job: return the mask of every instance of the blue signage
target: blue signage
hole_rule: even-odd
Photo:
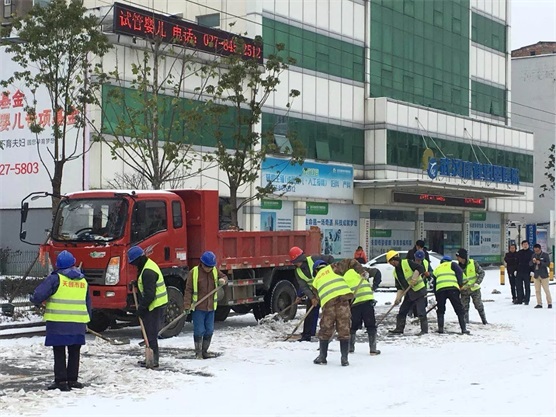
[[[460,159],[444,158],[430,158],[427,169],[427,174],[431,179],[435,179],[439,176],[458,177],[467,180],[483,180],[489,182],[505,183],[519,185],[519,170],[514,168],[500,166],[489,164],[485,164],[476,162],[464,161]]]
[[[537,233],[536,224],[527,224],[526,227],[526,239],[528,242],[531,249],[536,243],[536,235]]]

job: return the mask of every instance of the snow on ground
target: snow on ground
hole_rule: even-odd
[[[0,340],[0,416],[38,415],[53,416],[133,416],[154,415],[315,416],[397,416],[468,415],[491,416],[554,416],[556,412],[556,318],[554,309],[535,309],[534,287],[530,306],[512,305],[509,286],[498,286],[498,270],[488,270],[482,293],[489,325],[481,325],[476,311],[471,307],[470,337],[455,334],[393,337],[385,334],[392,327],[397,307],[379,329],[379,356],[369,356],[365,333],[360,331],[355,353],[350,355],[350,367],[340,367],[339,342],[331,342],[327,366],[316,366],[311,362],[317,354],[318,343],[283,342],[283,338],[292,330],[296,322],[285,323],[272,321],[257,325],[252,315],[229,318],[225,323],[218,323],[211,350],[221,355],[213,359],[201,361],[193,359],[191,324],[177,337],[161,341],[161,370],[144,370],[135,364],[143,355],[138,328],[109,331],[106,336],[132,337],[130,345],[114,346],[98,339],[90,339],[82,351],[81,379],[88,387],[68,393],[44,390],[44,386],[53,379],[51,348],[43,347],[43,338]],[[395,293],[378,293],[377,317],[384,315]],[[448,305],[447,330],[459,331],[456,317]],[[409,318],[406,333],[413,334],[419,331]],[[435,313],[429,315],[432,332],[436,329]],[[556,301],[556,285],[551,285],[551,291]],[[491,294],[497,288],[501,294]]]

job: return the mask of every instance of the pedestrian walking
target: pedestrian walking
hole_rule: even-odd
[[[313,265],[317,260],[321,260],[329,264],[333,263],[334,259],[332,255],[321,255],[319,254],[307,256],[300,247],[294,246],[289,251],[290,262],[296,267],[295,272],[299,287],[306,296],[306,307],[308,312],[311,307],[314,307],[311,311],[305,318],[303,326],[303,330],[299,342],[311,341],[311,337],[315,336],[316,332],[320,307],[318,303],[318,298],[312,286],[313,276]]]
[[[138,304],[137,315],[142,319],[149,346],[153,350],[155,368],[159,367],[159,358],[158,333],[163,325],[165,312],[168,301],[167,291],[163,275],[158,265],[151,259],[147,257],[143,249],[138,246],[133,246],[127,251],[128,262],[137,268],[137,279],[133,284],[138,288],[140,297]],[[145,361],[137,362],[142,366],[148,366]]]
[[[80,349],[85,343],[86,324],[90,321],[92,309],[88,286],[84,276],[75,265],[76,261],[74,256],[69,251],[65,250],[58,254],[56,261],[56,268],[34,291],[29,300],[36,305],[46,302],[44,318],[46,322],[46,331],[45,346],[52,346],[54,354],[54,382],[48,386],[49,390],[59,389],[61,391],[68,391],[83,388],[83,384],[79,381]]]
[[[545,252],[543,252],[540,244],[535,244],[533,248],[534,252],[530,263],[534,270],[534,274],[535,292],[537,304],[534,308],[542,308],[542,298],[541,287],[544,291],[546,296],[548,309],[552,308],[552,298],[550,292],[548,279],[549,275],[550,256]]]
[[[517,300],[516,304],[521,304],[528,305],[530,300],[531,276],[532,269],[531,262],[533,253],[529,247],[529,243],[526,239],[521,242],[521,250],[518,251],[518,263],[516,277],[516,290]]]
[[[410,260],[414,260],[415,258],[415,254],[417,251],[421,251],[425,253],[425,258],[429,263],[430,265],[430,256],[428,252],[425,247],[425,244],[423,240],[417,240],[415,243],[414,247],[408,251],[406,255],[406,259]]]
[[[469,308],[470,300],[472,300],[474,305],[480,316],[481,320],[484,325],[488,324],[481,296],[480,285],[484,278],[485,273],[477,261],[469,258],[467,250],[461,247],[456,254],[459,265],[463,272],[463,285],[461,288],[461,299],[465,315],[465,322],[469,324]]]
[[[441,263],[433,272],[433,285],[437,306],[437,313],[438,333],[444,333],[444,318],[446,310],[446,301],[449,300],[458,318],[462,334],[470,334],[466,327],[464,310],[460,298],[460,289],[463,285],[463,272],[459,265],[453,262],[451,256],[445,256],[441,259]]]
[[[510,284],[512,299],[512,303],[517,304],[517,295],[516,276],[519,262],[517,250],[517,246],[514,244],[509,245],[509,251],[505,254],[504,261]]]
[[[345,259],[332,264],[328,264],[322,260],[315,261],[313,268],[314,279],[312,283],[322,307],[322,313],[318,335],[319,339],[319,355],[314,360],[314,364],[327,364],[327,355],[329,343],[335,331],[340,342],[341,360],[341,366],[349,366],[348,360],[351,320],[351,301],[355,296],[344,276],[350,269],[354,269],[357,274],[364,280],[368,279],[369,275],[355,259]]]
[[[407,316],[411,309],[415,305],[421,328],[420,335],[428,333],[428,323],[426,315],[426,299],[427,291],[426,286],[422,277],[425,271],[423,265],[407,259],[401,259],[398,252],[392,250],[386,253],[386,261],[394,267],[394,275],[397,292],[396,298],[394,304],[397,305],[402,301],[396,320],[396,328],[388,332],[392,334],[403,334],[405,328]],[[409,288],[405,296],[403,297],[404,291]]]
[[[209,297],[198,304],[197,301],[205,296],[219,286],[226,285],[228,281],[227,276],[216,268],[217,262],[216,255],[210,251],[206,251],[201,256],[199,265],[192,268],[187,278],[184,296],[184,306],[185,310],[193,310],[191,314],[194,328],[193,331],[195,353],[196,359],[206,359],[212,357],[208,352],[214,331],[215,312],[217,308],[218,294],[216,290],[213,297]]]
[[[354,293],[354,299],[351,306],[351,318],[350,341],[349,352],[353,353],[355,349],[356,332],[364,324],[367,331],[370,351],[370,355],[377,355],[381,353],[376,347],[377,337],[377,330],[374,306],[376,305],[373,288],[368,279],[363,278],[354,269],[350,269],[344,274],[344,278]],[[377,276],[381,274],[379,270],[375,268],[368,268],[369,277],[373,277],[375,282]]]

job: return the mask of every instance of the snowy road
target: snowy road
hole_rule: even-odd
[[[456,334],[394,337],[385,336],[387,329],[392,327],[395,311],[379,328],[379,356],[369,357],[365,334],[360,332],[355,354],[350,355],[350,367],[340,367],[338,342],[331,343],[328,366],[316,366],[311,361],[317,354],[318,343],[285,342],[281,340],[296,323],[273,322],[258,326],[251,315],[231,318],[218,324],[211,348],[221,356],[201,362],[193,359],[191,325],[178,337],[161,341],[161,369],[152,371],[137,367],[135,362],[143,356],[138,329],[125,329],[106,334],[131,337],[131,346],[114,346],[92,337],[82,351],[81,379],[88,387],[68,393],[45,391],[44,387],[52,378],[52,350],[43,346],[43,338],[0,340],[0,416],[38,415],[55,416],[148,416],[162,415],[221,416],[225,415],[290,416],[306,415],[323,416],[397,416],[468,415],[491,416],[554,416],[556,412],[556,310],[534,309],[534,288],[530,306],[512,305],[508,286],[498,286],[498,270],[489,270],[482,289],[489,326],[478,324],[478,313],[471,307],[470,337]],[[394,297],[394,293],[378,293],[377,317],[383,314]],[[459,330],[454,312],[448,307],[446,330]],[[405,333],[417,333],[418,325],[409,323]],[[432,331],[436,330],[435,313],[429,315]],[[551,290],[555,298],[556,286],[552,285]],[[497,288],[502,294],[491,294]]]

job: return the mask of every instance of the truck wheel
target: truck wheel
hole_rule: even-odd
[[[168,286],[167,289],[168,299],[168,303],[166,309],[164,320],[164,326],[165,326],[172,321],[181,314],[184,310],[184,306],[183,295],[181,291],[177,288],[172,286]],[[178,335],[182,331],[185,321],[186,317],[184,315],[175,325],[168,329],[163,333],[161,335],[162,338],[167,338],[172,337]]]
[[[224,306],[218,306],[215,312],[215,321],[217,321],[221,322],[226,320],[230,312],[231,308],[232,307]]]
[[[292,283],[286,280],[282,280],[276,284],[272,290],[270,301],[271,313],[278,313],[289,307],[295,302],[297,295],[296,290]],[[283,320],[290,320],[294,318],[297,312],[297,306],[292,306],[283,316]]]
[[[236,305],[231,307],[234,312],[238,314],[242,315],[246,314],[250,312],[252,308],[252,305],[248,304],[242,304],[240,305]]]
[[[112,323],[112,319],[108,315],[101,311],[97,310],[93,310],[91,320],[87,326],[92,330],[96,332],[102,332],[106,330],[110,325]]]

